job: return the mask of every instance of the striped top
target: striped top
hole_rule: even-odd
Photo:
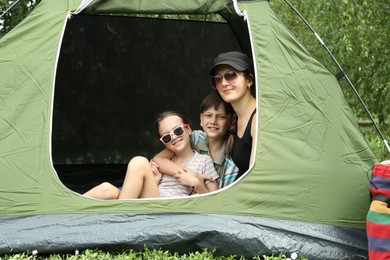
[[[191,192],[193,188],[186,186],[182,185],[176,178],[172,176],[167,174],[163,174],[162,178],[159,185],[160,197],[175,197],[188,196]],[[195,153],[191,160],[188,161],[185,165],[185,167],[195,172],[213,177],[216,181],[219,177],[214,167],[213,162],[210,156],[201,154],[195,151]],[[175,159],[173,157],[173,162]],[[208,182],[205,183],[208,184]]]

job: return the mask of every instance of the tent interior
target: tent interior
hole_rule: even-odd
[[[192,20],[152,19],[145,17],[134,17],[77,15],[68,21],[61,47],[55,86],[52,137],[52,154],[53,164],[61,180],[68,188],[81,193],[104,181],[108,181],[118,186],[122,183],[127,163],[133,156],[140,155],[150,158],[163,148],[154,132],[154,120],[159,113],[168,110],[176,110],[185,114],[190,120],[192,129],[201,129],[199,123],[199,106],[203,98],[213,90],[209,82],[208,70],[213,60],[219,53],[234,50],[246,51],[251,56],[249,37],[246,26],[241,18],[227,23]]]

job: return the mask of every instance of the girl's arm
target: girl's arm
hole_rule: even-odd
[[[212,177],[204,174],[194,174],[188,169],[183,169],[178,171],[178,172],[175,176],[180,182],[183,185],[190,186],[188,187],[193,187],[194,191],[192,192],[195,193],[201,194],[206,193],[217,190],[218,189],[218,185],[217,184]],[[206,186],[205,181],[209,181],[207,185]]]
[[[218,190],[218,186],[216,182],[214,181],[210,181],[206,186],[209,192]]]

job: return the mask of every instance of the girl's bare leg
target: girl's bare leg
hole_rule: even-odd
[[[134,198],[146,198],[159,197],[160,195],[158,187],[156,182],[154,176],[152,169],[149,162],[145,157],[137,156],[130,160],[128,165],[126,174],[122,189],[119,194],[119,199]]]
[[[94,198],[99,199],[109,200],[110,199],[118,199],[119,195],[119,189],[113,185],[107,182],[105,182],[101,184],[97,186],[96,186],[85,193],[83,195],[85,196]]]

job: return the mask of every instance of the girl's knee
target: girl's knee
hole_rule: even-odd
[[[149,162],[147,158],[142,156],[137,156],[133,157],[130,161],[129,164],[132,163],[130,164],[141,163],[139,164],[148,163],[149,165]]]
[[[100,190],[104,199],[117,199],[119,195],[119,189],[115,186],[110,183],[106,182],[100,184]]]
[[[101,191],[105,192],[110,191],[115,188],[116,190],[116,187],[110,183],[108,182],[104,182],[100,184],[99,187]]]
[[[88,197],[90,197],[98,199],[117,199],[119,195],[119,189],[110,183],[106,182],[99,184],[90,190],[83,194],[84,195]]]
[[[128,164],[126,175],[133,176],[139,176],[146,177],[154,174],[153,173],[153,172],[149,162],[147,158],[141,156],[137,156],[133,158],[132,158]]]
[[[147,167],[148,168],[150,167],[150,163],[149,163],[148,159],[142,156],[135,156],[137,157],[133,157],[128,164],[128,168],[132,167],[133,168],[143,168]]]

